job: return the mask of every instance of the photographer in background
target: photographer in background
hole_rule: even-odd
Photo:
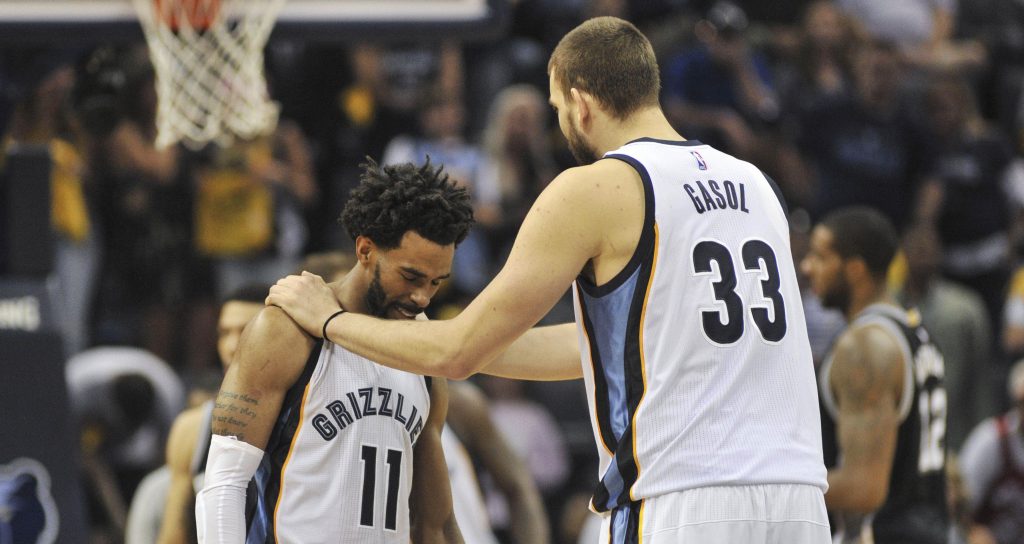
[[[128,344],[145,348],[175,366],[196,369],[214,367],[213,346],[216,315],[209,272],[192,250],[192,184],[179,147],[160,149],[155,146],[157,102],[154,73],[145,48],[116,49],[110,46],[97,49],[79,66],[79,86],[76,99],[85,125],[97,143],[89,159],[97,191],[105,259],[98,299],[95,337],[98,344]]]

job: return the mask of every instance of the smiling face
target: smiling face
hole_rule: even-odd
[[[801,269],[808,279],[812,290],[819,298],[823,306],[844,311],[850,302],[850,288],[843,272],[844,261],[840,254],[834,249],[832,231],[820,225],[812,230],[808,252],[801,263]]]
[[[455,248],[454,244],[441,245],[424,238],[412,230],[404,234],[399,247],[392,249],[375,248],[367,253],[368,257],[364,273],[369,275],[364,301],[367,314],[390,319],[413,319],[427,308],[443,281],[449,277]],[[362,238],[364,244],[373,244],[368,239]]]
[[[568,143],[570,150],[579,164],[584,165],[591,164],[598,159],[596,151],[586,140],[575,121],[575,107],[568,101],[553,71],[549,77],[550,95],[549,102],[557,114],[559,126]]]

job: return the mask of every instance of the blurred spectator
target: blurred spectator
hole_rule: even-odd
[[[960,458],[961,473],[966,487],[969,508],[976,526],[972,533],[976,532],[989,537],[998,544],[1018,544],[1024,540],[1024,427],[1020,424],[1024,413],[1024,361],[1018,361],[1010,372],[1009,392],[1014,408],[1000,416],[986,420],[973,430],[963,448]]]
[[[1003,132],[1010,135],[1018,152],[1024,152],[1024,117],[1019,118],[1024,98],[1024,2],[1017,0],[972,0],[960,3],[957,15],[957,36],[981,42],[988,52],[989,60],[986,72],[979,77],[982,116],[996,121]]]
[[[5,135],[2,145],[4,156],[23,147],[39,146],[48,148],[50,159],[51,224],[56,235],[54,277],[55,281],[51,282],[66,353],[70,355],[79,352],[89,345],[89,320],[99,272],[101,256],[92,208],[94,204],[94,189],[90,183],[86,159],[91,143],[74,110],[75,73],[72,65],[60,64],[55,67],[46,64],[49,69],[16,107],[9,132]],[[0,170],[4,162],[0,158]]]
[[[209,301],[209,282],[191,246],[191,212],[192,196],[187,172],[182,167],[178,148],[159,149],[155,146],[157,101],[153,71],[145,48],[116,49],[104,46],[93,53],[81,67],[79,108],[83,124],[98,143],[88,162],[96,181],[105,255],[103,273],[97,304],[96,343],[139,345],[171,363],[195,368],[205,366],[212,351],[212,305]],[[191,338],[191,342],[179,342],[179,336]]]
[[[111,528],[119,535],[123,533],[126,520],[126,505],[143,476],[161,463],[163,445],[172,420],[184,405],[184,389],[180,379],[166,363],[152,354],[136,348],[122,347],[101,347],[86,350],[72,357],[68,362],[65,372],[72,412],[80,425],[83,467],[88,495],[91,499],[93,524],[96,529]]]
[[[969,287],[981,295],[993,325],[1001,322],[1001,313],[1009,272],[1011,248],[1009,234],[1011,223],[1010,209],[1004,183],[1011,157],[1010,147],[1004,136],[987,125],[979,115],[973,91],[963,78],[951,76],[935,80],[928,88],[926,106],[930,123],[938,144],[933,172],[939,184],[941,203],[929,204],[936,211],[925,211],[925,216],[934,214],[944,248],[943,271],[946,276]]]
[[[216,269],[216,286],[220,297],[252,282],[272,283],[294,271],[305,248],[308,232],[303,210],[314,201],[317,191],[308,143],[298,126],[288,120],[280,120],[273,134],[248,141],[238,140],[228,147],[211,146],[196,169],[198,188],[195,212],[195,240],[199,251],[214,260]]]
[[[837,99],[852,91],[853,83],[852,61],[859,39],[849,18],[830,0],[817,0],[808,5],[802,19],[798,44],[791,64],[783,63],[780,75],[780,93],[784,112],[799,112],[826,101]]]
[[[339,216],[350,190],[356,186],[361,170],[359,165],[369,156],[379,160],[389,142],[398,134],[417,131],[419,105],[431,94],[459,95],[463,93],[465,75],[463,54],[459,43],[446,41],[401,41],[388,43],[360,42],[345,48],[332,44],[316,44],[306,49],[305,64],[308,84],[300,84],[301,92],[296,94],[304,102],[293,106],[314,144],[323,198],[316,203],[311,241],[316,249],[331,248],[352,250],[352,243],[343,230],[325,227]],[[295,81],[281,81],[279,86],[295,85]]]
[[[917,213],[915,201],[928,169],[927,134],[901,104],[901,66],[897,51],[889,44],[874,42],[866,44],[855,53],[854,67],[855,91],[845,98],[820,104],[807,110],[797,123],[797,142],[812,174],[813,197],[811,211],[817,218],[835,209],[850,205],[867,205],[878,209],[899,228],[909,223]]]
[[[416,126],[419,106],[431,96],[461,96],[464,91],[464,70],[461,48],[457,43],[446,42],[433,44],[417,43],[395,44],[386,47],[368,44],[357,44],[350,53],[356,82],[342,94],[345,101],[352,101],[350,105],[357,118],[365,119],[373,129],[366,135],[370,141],[364,151],[371,156],[379,157],[389,139]]]
[[[445,172],[468,190],[473,204],[474,219],[478,225],[460,245],[453,261],[451,282],[461,296],[475,296],[491,279],[495,265],[491,258],[492,251],[482,230],[495,227],[501,220],[501,192],[495,166],[477,145],[467,142],[464,137],[465,109],[461,98],[456,95],[434,94],[425,101],[420,111],[421,137],[406,133],[398,136],[389,143],[383,155],[382,164],[387,165],[409,162],[422,165],[429,159],[433,164],[443,165]]]
[[[923,324],[932,335],[932,339],[943,355],[945,366],[944,384],[947,395],[946,447],[952,451],[958,450],[972,428],[978,423],[996,412],[992,385],[997,374],[992,357],[992,330],[983,301],[975,292],[943,279],[940,275],[942,255],[942,248],[937,233],[930,225],[922,224],[909,229],[903,239],[903,250],[905,254],[908,272],[905,284],[896,297],[903,306],[916,309],[920,312]]]
[[[699,45],[668,61],[663,86],[663,94],[669,119],[680,132],[744,158],[750,158],[760,147],[758,132],[765,124],[775,122],[779,114],[779,104],[773,86],[772,74],[765,59],[751,50],[746,37],[749,22],[744,11],[734,3],[727,0],[720,0],[715,2],[694,28]]]
[[[492,224],[482,224],[494,253],[495,264],[500,265],[511,246],[522,222],[536,198],[557,173],[557,169],[546,130],[548,108],[544,96],[533,86],[521,84],[508,87],[499,93],[491,106],[488,123],[483,136],[483,147],[490,163],[496,171],[497,183],[500,193],[498,219]]]
[[[779,54],[788,55],[797,47],[801,38],[800,20],[813,0],[778,0],[768,3],[758,0],[737,0],[738,4],[745,10],[752,23],[752,40],[759,43]]]
[[[861,23],[869,35],[876,39],[894,43],[911,66],[952,72],[979,67],[986,61],[986,51],[980,43],[972,41],[953,41],[957,0],[838,0],[838,4]]]

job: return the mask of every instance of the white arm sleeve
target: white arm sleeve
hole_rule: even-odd
[[[212,438],[205,475],[205,485],[196,497],[196,514],[198,544],[243,544],[246,537],[244,514],[247,487],[262,460],[264,452],[258,448],[235,438],[215,434]]]

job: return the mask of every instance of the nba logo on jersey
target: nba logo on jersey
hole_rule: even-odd
[[[696,159],[699,169],[703,171],[707,170],[707,164],[703,158],[698,152],[694,151],[690,151],[691,155]]]

